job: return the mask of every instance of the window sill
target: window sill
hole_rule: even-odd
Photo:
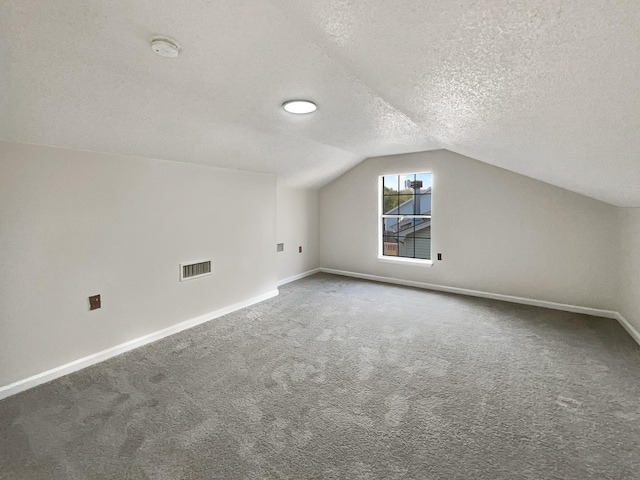
[[[407,258],[402,258],[387,256],[378,256],[377,259],[381,262],[398,264],[403,265],[415,266],[422,267],[432,267],[434,263],[430,260],[426,260]]]

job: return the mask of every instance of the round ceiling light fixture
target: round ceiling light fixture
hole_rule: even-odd
[[[314,112],[317,108],[316,104],[310,101],[306,100],[291,100],[286,102],[282,105],[285,111],[294,114],[308,114]]]
[[[164,37],[160,37],[156,36],[151,38],[151,47],[154,52],[162,57],[173,58],[177,57],[179,55],[180,47],[178,43],[171,39]]]

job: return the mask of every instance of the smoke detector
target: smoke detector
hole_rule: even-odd
[[[180,47],[177,42],[173,40],[166,37],[160,37],[156,36],[151,38],[151,47],[154,52],[159,55],[163,57],[173,58],[177,57],[179,53]]]

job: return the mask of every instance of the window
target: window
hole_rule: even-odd
[[[413,173],[405,174],[387,175],[380,177],[380,218],[379,257],[383,259],[408,259],[424,263],[431,260],[431,217],[432,173]]]

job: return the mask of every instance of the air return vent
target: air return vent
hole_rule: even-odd
[[[212,274],[212,264],[211,260],[204,260],[202,261],[183,263],[180,264],[180,281],[188,280]]]

